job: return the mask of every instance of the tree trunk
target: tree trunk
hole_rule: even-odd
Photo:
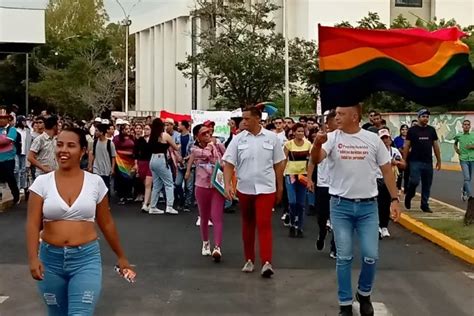
[[[465,215],[464,219],[464,223],[467,227],[468,226],[474,223],[474,197],[470,197],[468,201],[467,209]]]

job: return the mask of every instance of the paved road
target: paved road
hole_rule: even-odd
[[[277,273],[272,280],[261,279],[257,273],[248,275],[239,272],[243,262],[240,238],[240,226],[238,214],[226,214],[223,253],[223,262],[216,264],[200,256],[200,245],[198,229],[195,225],[195,214],[181,214],[177,217],[144,215],[137,211],[138,206],[117,207],[113,210],[125,248],[132,263],[136,264],[139,276],[136,284],[130,285],[115,275],[112,269],[115,258],[102,240],[104,275],[102,295],[96,315],[316,315],[337,315],[335,263],[326,252],[318,253],[314,250],[315,218],[308,220],[307,237],[303,239],[290,239],[275,215],[274,228],[274,265]],[[472,316],[474,308],[474,281],[464,273],[474,274],[474,268],[456,259],[434,245],[394,225],[391,239],[382,241],[377,287],[373,299],[381,311],[378,315],[440,315]],[[0,316],[33,315],[45,315],[45,310],[27,267],[24,235],[25,205],[17,209],[0,214],[0,242],[2,249],[0,256]]]
[[[435,171],[433,183],[432,188],[432,197],[465,210],[467,205],[466,202],[461,201],[461,191],[463,180],[462,173],[459,171]]]

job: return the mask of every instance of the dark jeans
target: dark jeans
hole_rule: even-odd
[[[406,195],[407,198],[412,199],[415,195],[417,187],[421,180],[421,208],[424,209],[429,208],[429,200],[430,194],[433,178],[433,167],[432,163],[421,162],[415,161],[410,161],[410,177],[408,185],[408,189]]]
[[[319,235],[318,239],[323,240],[326,238],[327,232],[326,224],[330,217],[330,202],[329,187],[315,187],[316,205],[316,210],[317,220],[319,228]],[[336,251],[334,239],[334,235],[331,241],[331,251]]]
[[[403,172],[403,186],[405,195],[408,190],[409,181],[410,177],[410,166],[408,161],[407,160],[405,170]]]
[[[377,203],[378,201],[379,224],[379,228],[387,228],[389,223],[390,218],[390,214],[391,196],[385,183],[383,179],[377,179],[378,192]]]
[[[14,160],[9,160],[1,162],[0,163],[0,182],[6,182],[8,185],[11,191],[14,201],[15,202],[19,201],[20,197],[19,189],[17,185],[16,179],[14,174],[15,164],[15,160],[13,159]]]

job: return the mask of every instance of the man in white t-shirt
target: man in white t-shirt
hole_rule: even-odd
[[[287,140],[286,134],[284,128],[284,122],[282,118],[276,118],[273,120],[273,124],[274,124],[276,129],[275,132],[283,147]]]
[[[362,111],[361,105],[349,107],[337,107],[336,112],[337,130],[328,134],[323,129],[317,134],[311,154],[313,162],[317,164],[327,158],[329,174],[330,216],[335,238],[337,253],[337,261],[336,268],[338,283],[338,293],[340,309],[339,315],[346,316],[352,315],[352,297],[351,274],[353,255],[353,235],[357,232],[362,260],[362,265],[356,298],[360,303],[360,315],[373,315],[374,311],[370,299],[376,272],[376,264],[378,257],[378,228],[379,222],[377,204],[377,190],[376,175],[379,168],[382,172],[386,184],[391,196],[391,216],[393,220],[398,221],[400,215],[398,193],[391,165],[390,155],[377,134],[361,129],[359,125]]]

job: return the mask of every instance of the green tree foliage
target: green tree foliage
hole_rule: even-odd
[[[243,106],[269,100],[274,95],[281,94],[284,84],[284,37],[275,30],[275,24],[272,19],[272,15],[279,7],[269,1],[254,4],[250,7],[240,1],[229,1],[224,5],[222,1],[207,1],[199,0],[192,16],[201,19],[201,27],[198,39],[199,53],[194,56],[190,56],[183,62],[177,64],[177,68],[187,77],[192,78],[195,74],[205,79],[205,87],[211,88],[213,98],[219,107],[232,107]],[[295,39],[290,44],[291,64],[290,79],[292,83],[298,83],[315,65],[315,61],[316,44],[299,39]]]

